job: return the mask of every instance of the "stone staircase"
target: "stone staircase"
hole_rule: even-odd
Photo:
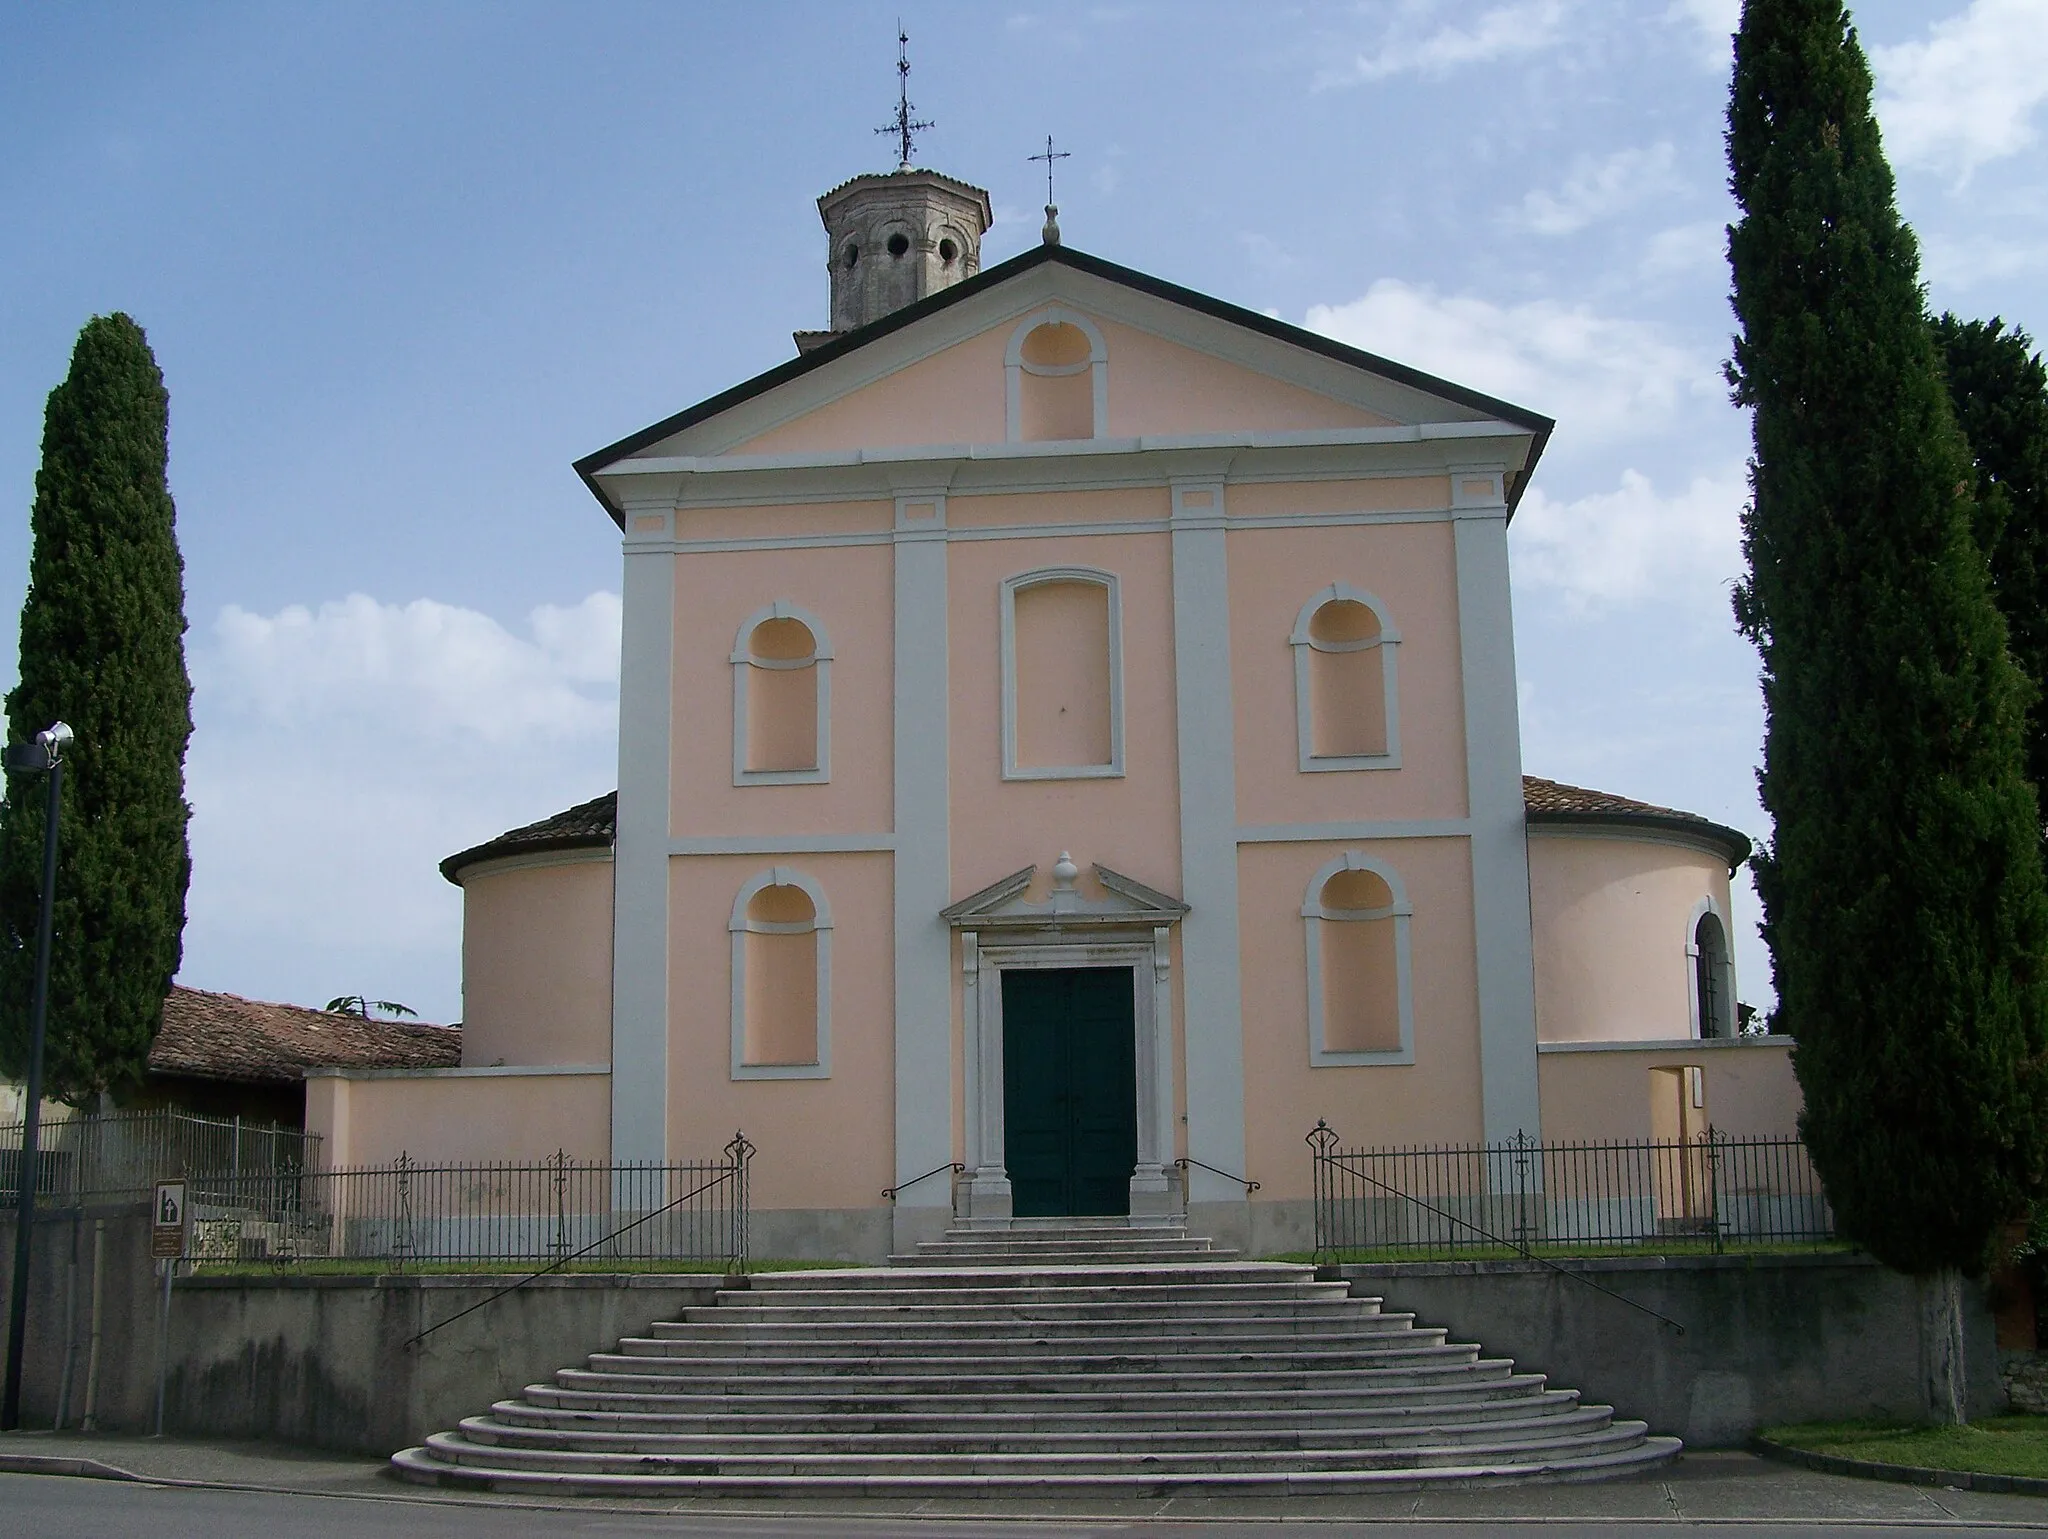
[[[1680,1445],[1468,1346],[1295,1265],[1245,1261],[1179,1229],[1064,1220],[996,1232],[958,1229],[881,1269],[763,1274],[600,1355],[392,1458],[395,1473],[414,1482],[532,1494],[802,1496],[820,1495],[1097,1497],[1324,1494],[1442,1485],[1597,1479],[1646,1471],[1674,1458]]]

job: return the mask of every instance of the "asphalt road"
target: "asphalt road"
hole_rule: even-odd
[[[1279,1513],[1191,1522],[1157,1518],[1142,1522],[819,1516],[749,1517],[722,1513],[585,1510],[184,1488],[48,1476],[0,1475],[0,1535],[63,1539],[408,1539],[533,1539],[542,1537],[668,1535],[699,1539],[873,1539],[908,1533],[922,1539],[1081,1539],[1122,1534],[1154,1539],[1219,1539],[1226,1535],[1288,1536],[1298,1539],[1475,1539],[1526,1526],[1532,1539],[1605,1539],[1693,1532],[1737,1539],[1839,1539],[1851,1534],[1907,1539],[2048,1529],[2048,1502],[1980,1517],[1952,1513],[1930,1498],[1921,1515],[1777,1519],[1659,1517],[1567,1518],[1494,1517],[1302,1522]]]

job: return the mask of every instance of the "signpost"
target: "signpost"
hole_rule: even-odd
[[[152,1201],[151,1252],[162,1278],[158,1336],[158,1367],[153,1436],[163,1434],[168,1357],[168,1331],[172,1282],[177,1263],[187,1255],[190,1224],[186,1185],[181,1179],[156,1182]]]

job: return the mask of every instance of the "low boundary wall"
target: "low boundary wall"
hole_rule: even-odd
[[[1541,1263],[1522,1260],[1358,1264],[1342,1268],[1354,1294],[1382,1296],[1388,1310],[1413,1311],[1421,1324],[1448,1326],[1452,1340],[1472,1341],[1585,1396],[1700,1448],[1740,1446],[1760,1426],[1864,1417],[1913,1422],[1927,1417],[1930,1400],[1921,1331],[1920,1284],[1859,1254],[1561,1260],[1558,1265],[1682,1324],[1684,1334]],[[2006,1399],[1985,1287],[1965,1283],[1965,1339],[1972,1416],[2003,1413]]]
[[[1857,1255],[1574,1260],[1557,1264],[1684,1324],[1684,1334],[1544,1266],[1526,1261],[1404,1262],[1345,1266],[1351,1288],[1448,1331],[1699,1447],[1737,1446],[1762,1425],[1854,1417],[1920,1420],[1928,1407],[1919,1284]],[[503,1288],[510,1276],[203,1276],[180,1279],[173,1290],[166,1426],[189,1435],[271,1439],[381,1455],[410,1444],[664,1319],[712,1302],[722,1278],[704,1274],[579,1274],[544,1278],[407,1347],[407,1338]],[[156,1381],[156,1315],[144,1209],[103,1210],[107,1240],[99,1403],[106,1430],[147,1431]],[[24,1389],[25,1425],[50,1426],[62,1371],[72,1218],[58,1214],[38,1224]],[[1966,1287],[1966,1340],[1973,1416],[2003,1411],[2006,1398],[1984,1286]],[[81,1223],[71,1424],[83,1406],[92,1217]],[[0,1255],[11,1254],[11,1224],[0,1220]]]

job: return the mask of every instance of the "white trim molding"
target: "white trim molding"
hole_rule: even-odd
[[[1688,1006],[1687,1029],[1693,1040],[1722,1040],[1734,1038],[1737,1034],[1735,977],[1731,930],[1727,915],[1710,893],[1702,897],[1694,904],[1687,920],[1684,935]],[[1720,928],[1722,939],[1719,973],[1723,996],[1719,1011],[1718,1030],[1710,1037],[1701,1030],[1703,1024],[1698,985],[1698,954],[1697,933],[1701,919],[1712,914]]]
[[[1059,566],[1034,569],[1004,578],[1001,589],[1000,615],[1002,778],[1007,781],[1024,780],[1122,778],[1124,774],[1123,652],[1119,577],[1105,570],[1079,566]],[[1086,765],[1025,766],[1018,763],[1017,716],[1016,595],[1032,587],[1065,583],[1090,584],[1104,588],[1107,615],[1110,757],[1106,763]]]
[[[1303,603],[1289,639],[1293,652],[1297,712],[1298,768],[1302,773],[1400,768],[1401,761],[1399,731],[1397,657],[1401,638],[1384,604],[1372,594],[1343,582],[1333,582]],[[1381,753],[1352,755],[1317,755],[1314,750],[1314,726],[1311,673],[1311,653],[1355,653],[1376,650],[1381,653],[1386,747]],[[1380,628],[1376,637],[1352,642],[1331,643],[1315,640],[1311,628],[1314,616],[1330,603],[1347,601],[1361,604],[1373,614]]]
[[[1171,959],[1170,928],[1155,926],[1148,937],[985,944],[977,931],[963,930],[961,938],[964,1067],[966,1090],[965,1164],[962,1215],[977,1227],[1002,1226],[1011,1218],[1012,1191],[1005,1164],[1002,973],[1014,969],[1130,968],[1133,981],[1136,1161],[1130,1180],[1129,1212],[1134,1219],[1160,1221],[1177,1213],[1176,1193],[1168,1171],[1174,1153]]]
[[[1398,874],[1390,866],[1360,851],[1347,851],[1319,867],[1306,889],[1301,915],[1305,923],[1310,1064],[1315,1068],[1372,1065],[1407,1065],[1415,1062],[1409,925],[1413,912]],[[1330,1050],[1326,1045],[1326,1002],[1323,984],[1323,924],[1391,920],[1394,927],[1399,1048],[1391,1050]],[[1331,878],[1344,871],[1363,871],[1379,877],[1387,886],[1392,900],[1388,907],[1365,910],[1332,909],[1322,901],[1324,888]]]
[[[1108,430],[1108,369],[1106,343],[1098,325],[1082,313],[1056,305],[1035,310],[1021,319],[1013,329],[1005,353],[1006,435],[1008,443],[1022,443],[1022,376],[1026,374],[1042,377],[1067,376],[1088,372],[1091,380],[1092,428],[1090,439],[1106,438]],[[1023,359],[1023,348],[1028,337],[1041,326],[1067,324],[1081,331],[1090,345],[1087,359],[1066,365],[1034,364]]]
[[[731,1011],[731,1079],[736,1080],[830,1078],[831,911],[826,895],[814,878],[790,866],[775,866],[758,873],[743,884],[735,898],[729,922],[731,941],[730,997]],[[810,1063],[754,1064],[745,1062],[746,1000],[746,938],[748,934],[808,934],[814,936],[816,1020],[816,1058]],[[747,911],[752,898],[771,886],[792,886],[804,892],[814,908],[811,920],[801,922],[771,922],[752,919]]]
[[[812,612],[782,599],[753,612],[740,626],[730,658],[733,668],[733,782],[735,786],[826,783],[830,777],[830,673],[833,651],[823,624]],[[811,767],[783,769],[754,769],[747,767],[750,679],[753,670],[792,670],[814,668],[815,724],[815,762]],[[802,659],[767,659],[754,656],[750,641],[755,630],[765,622],[790,619],[805,625],[814,643],[810,655]]]

